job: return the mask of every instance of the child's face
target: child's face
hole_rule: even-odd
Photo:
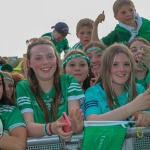
[[[138,55],[140,51],[143,51],[143,48],[145,44],[143,43],[145,42],[139,41],[135,41],[130,45],[130,49],[132,53],[133,59],[134,57],[134,62],[135,70],[138,71],[143,71],[141,70],[146,71],[148,70],[146,68],[144,69],[140,67],[139,66]]]
[[[32,68],[39,82],[40,81],[46,81],[53,80],[54,74],[56,70],[57,66],[56,61],[57,63],[57,60],[54,52],[54,48],[52,46],[45,44],[41,45],[37,45],[33,47],[32,46],[30,60],[28,60],[29,66],[31,68]]]
[[[54,38],[56,42],[59,42],[61,41],[66,37],[64,36],[63,35],[59,33],[55,30],[53,33]]]
[[[83,28],[82,26],[77,34],[78,39],[79,38],[82,45],[84,46],[88,44],[91,40],[92,30],[93,29],[87,26],[84,26]]]
[[[112,65],[111,71],[111,75],[112,81],[113,86],[118,85],[124,86],[124,85],[128,80],[130,76],[131,72],[130,66],[130,62],[129,59],[126,54],[122,53],[119,53],[115,56],[114,61]]]
[[[88,63],[84,58],[80,57],[75,57],[77,58],[74,58],[68,61],[67,65],[66,63],[65,71],[66,73],[71,75],[74,76],[79,83],[83,83],[85,79],[86,79],[89,72],[89,68]]]
[[[94,75],[98,73],[99,73],[100,68],[101,66],[102,52],[100,51],[94,50],[90,52],[86,55],[90,58],[91,62],[91,70]]]
[[[135,8],[131,5],[122,5],[124,6],[120,7],[116,15],[114,16],[116,20],[117,20],[127,25],[131,26],[135,26],[135,18],[136,12]]]
[[[9,98],[11,98],[11,97],[13,94],[14,86],[12,82],[13,81],[7,80],[9,79],[4,79],[5,87],[6,93]]]

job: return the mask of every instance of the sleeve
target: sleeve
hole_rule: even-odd
[[[43,34],[41,37],[48,36],[50,36],[50,34],[48,33]]]
[[[145,90],[144,86],[143,86],[140,84],[136,84],[136,86],[138,94],[141,94],[145,92]]]
[[[142,23],[143,21],[141,28],[139,30],[138,36],[142,37],[150,42],[150,20],[147,19],[142,17]]]
[[[17,104],[22,114],[26,112],[33,112],[31,101],[31,93],[29,94],[30,87],[25,84],[25,81],[22,81],[18,83],[16,87]]]
[[[106,36],[99,40],[101,41],[107,46],[113,45],[112,44],[116,41],[118,40],[115,38],[117,38],[115,30],[111,32]]]
[[[4,130],[8,130],[10,131],[15,128],[21,126],[25,126],[26,128],[26,125],[24,121],[23,117],[19,109],[17,108],[19,107],[13,106],[8,106],[4,108],[7,109],[7,113],[5,113],[6,117],[5,115],[4,126],[5,127],[7,128]]]
[[[70,49],[69,44],[67,39],[65,37],[64,42],[64,52],[67,53]]]
[[[86,97],[85,96],[82,89],[79,84],[74,77],[70,76],[69,75],[70,79],[70,82],[68,88],[68,100],[82,100]]]
[[[89,116],[87,115],[96,114],[102,114],[102,111],[100,105],[99,107],[99,102],[98,98],[100,98],[99,94],[96,92],[94,92],[98,90],[95,90],[94,86],[92,87],[91,87],[88,89],[87,90],[85,93],[85,102],[84,106],[85,112],[85,117]]]

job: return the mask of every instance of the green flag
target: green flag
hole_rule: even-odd
[[[121,150],[122,148],[123,143],[125,138],[127,128],[127,124],[129,124],[125,121],[85,121],[85,125],[84,134],[82,150]]]

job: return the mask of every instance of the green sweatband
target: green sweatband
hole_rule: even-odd
[[[86,59],[88,63],[91,64],[89,57],[86,56],[82,54],[74,54],[70,56],[64,60],[62,66],[65,67],[68,61],[72,59],[77,57],[81,57],[85,59],[85,61]]]
[[[10,78],[5,78],[4,76],[4,80],[8,80],[12,82],[12,84],[14,84],[14,80]]]
[[[94,50],[103,52],[104,50],[102,48],[96,47],[92,47],[88,49],[87,49],[85,53],[87,54],[92,51]]]

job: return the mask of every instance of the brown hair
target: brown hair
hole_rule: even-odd
[[[27,60],[30,60],[32,48],[35,46],[40,45],[49,45],[53,47],[54,51],[57,61],[57,66],[56,70],[54,74],[54,84],[55,94],[54,99],[51,105],[52,107],[50,113],[49,112],[47,107],[43,99],[40,94],[40,89],[38,81],[34,72],[32,68],[29,68],[29,66],[27,66],[27,79],[29,83],[31,89],[35,97],[37,102],[41,108],[44,113],[44,118],[45,122],[49,122],[51,118],[51,120],[56,120],[57,118],[57,116],[59,101],[61,93],[60,76],[62,70],[61,67],[61,61],[59,56],[53,43],[47,39],[43,38],[39,38],[35,40],[28,45],[27,54]]]
[[[89,79],[91,72],[90,67],[90,63],[86,62],[88,63],[89,70],[89,74],[85,80],[84,80],[82,88],[84,91],[88,88],[90,87],[90,77]],[[64,61],[70,56],[74,54],[80,54],[84,55],[88,57],[82,50],[76,49],[74,49],[70,51],[65,55],[63,62]],[[65,72],[65,65],[64,67],[64,74]]]
[[[130,42],[128,45],[129,49],[131,45],[131,44],[136,41],[139,41],[144,43],[145,45],[150,46],[150,43],[145,39],[141,37],[137,37],[135,38],[131,41]]]
[[[5,58],[1,57],[0,58],[0,64],[1,66],[7,63],[7,60]]]
[[[77,23],[76,30],[77,33],[80,31],[81,27],[85,27],[86,26],[93,29],[93,27],[94,21],[88,18],[84,18],[78,21],[80,22]]]
[[[2,79],[2,81],[3,91],[2,96],[0,100],[0,104],[6,105],[10,105],[10,106],[14,105],[14,104],[10,98],[8,98],[6,93],[4,79],[4,74],[1,70],[0,73],[0,75]]]
[[[4,81],[6,77],[6,79],[9,78],[12,83],[13,87],[13,92],[10,99],[11,99],[11,101],[15,104],[16,97],[14,87],[14,81],[12,76],[11,73],[12,72],[2,71],[4,79]]]
[[[107,101],[110,109],[112,110],[114,107],[113,101],[116,100],[117,105],[119,105],[119,103],[113,89],[112,90],[111,82],[112,84],[110,73],[115,57],[118,53],[123,53],[128,57],[130,64],[131,73],[129,78],[126,84],[126,89],[129,95],[129,101],[133,100],[137,95],[135,80],[135,77],[134,68],[132,55],[128,47],[123,44],[119,44],[115,43],[107,48],[106,49],[103,54],[102,59],[100,74],[100,76],[97,82],[101,82],[103,86],[104,90],[106,93]]]
[[[25,79],[23,75],[21,73],[17,72],[12,72],[10,73],[14,81],[14,86],[16,89],[16,84],[20,81]]]
[[[86,53],[87,49],[91,48],[92,47],[96,47],[100,48],[104,50],[106,49],[106,46],[102,43],[97,41],[93,41],[91,42],[85,46],[86,47],[82,50]]]
[[[130,0],[116,0],[113,5],[113,11],[115,16],[117,14],[120,7],[124,5],[132,5],[135,9],[134,3]]]

